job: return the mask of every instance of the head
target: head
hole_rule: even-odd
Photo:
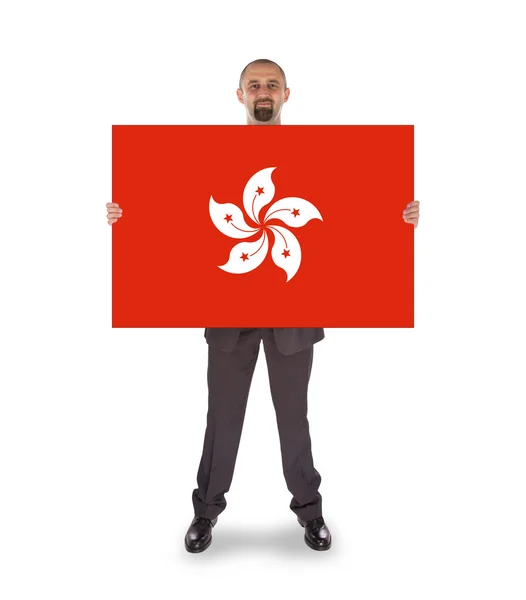
[[[245,105],[248,124],[263,124],[272,125],[281,124],[281,111],[283,103],[287,101],[290,93],[287,84],[285,74],[279,65],[269,59],[258,59],[248,64],[241,73],[237,95],[240,102]]]

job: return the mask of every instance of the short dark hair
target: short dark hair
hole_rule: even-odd
[[[255,64],[271,64],[277,67],[280,71],[283,77],[284,81],[285,89],[287,88],[287,83],[285,74],[282,68],[275,62],[269,59],[262,58],[264,59],[257,59],[247,64],[241,73],[239,81],[239,89],[243,90],[242,89],[242,80],[246,72],[249,67]]]

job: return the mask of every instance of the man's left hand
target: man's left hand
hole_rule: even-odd
[[[418,227],[419,213],[419,207],[420,201],[414,201],[409,203],[408,203],[406,208],[403,212],[403,218],[405,222],[414,224],[414,228]]]

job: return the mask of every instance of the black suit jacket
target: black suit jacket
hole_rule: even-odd
[[[322,340],[325,336],[323,328],[274,328],[274,334],[278,350],[285,355],[290,355],[310,347],[314,344]],[[225,351],[232,351],[236,345],[241,330],[238,328],[206,328],[204,333],[207,343],[212,346]]]

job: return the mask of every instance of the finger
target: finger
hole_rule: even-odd
[[[116,203],[108,203],[107,202],[106,207],[113,207],[117,208],[120,206]]]
[[[414,207],[414,208],[404,210],[403,214],[405,215],[403,216],[414,216],[419,214],[419,210],[418,207]]]

